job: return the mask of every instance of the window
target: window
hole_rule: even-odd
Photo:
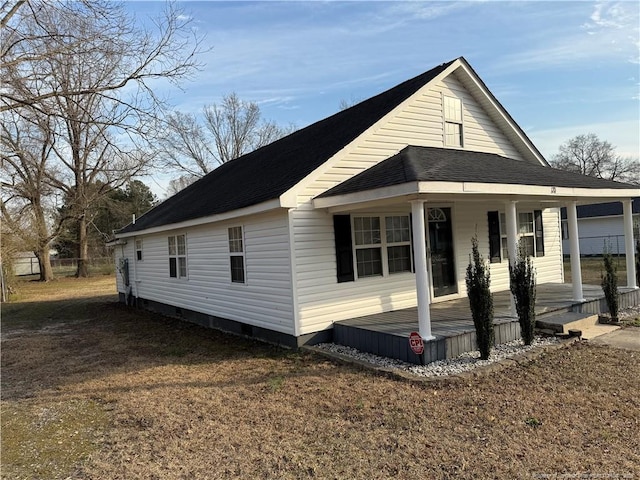
[[[462,113],[462,103],[460,99],[452,97],[444,96],[443,99],[444,125],[444,144],[448,146],[463,147]]]
[[[142,239],[137,239],[135,242],[136,256],[136,260],[138,261],[142,261],[143,257],[143,243]]]
[[[523,246],[527,255],[537,257],[544,256],[544,239],[542,227],[542,211],[540,210],[525,212],[518,212],[517,221],[517,230],[519,241]],[[500,213],[500,227],[502,254],[502,259],[505,260],[509,258],[506,225],[506,218],[505,213]]]
[[[385,275],[412,271],[411,250],[411,236],[409,216],[405,215],[395,216],[362,216],[353,218],[354,243],[355,247],[356,269],[359,278]],[[384,235],[380,234],[384,230]]]
[[[352,230],[350,215],[334,215],[333,217],[336,258],[336,263],[337,283],[355,281],[353,255]]]
[[[506,218],[505,213],[500,213],[500,231],[501,237],[502,259],[506,261],[509,257],[508,250],[507,234],[506,223]]]
[[[410,272],[412,263],[411,258],[411,235],[408,216],[386,216],[385,221],[388,265],[388,270],[390,274],[402,272]]]
[[[186,238],[186,235],[182,234],[168,237],[169,268],[170,278],[187,278]]]
[[[354,231],[356,250],[356,262],[358,277],[366,277],[382,275],[382,241],[380,231],[380,217],[354,217]]]
[[[234,283],[245,283],[244,255],[243,236],[242,226],[228,228],[230,263],[231,281]]]
[[[488,225],[489,241],[490,259],[490,263],[500,263],[502,260],[501,249],[502,251],[502,239],[500,229],[500,216],[498,211],[488,211]]]

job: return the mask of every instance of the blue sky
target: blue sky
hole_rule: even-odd
[[[464,56],[498,99],[549,160],[562,142],[580,133],[594,133],[614,144],[621,155],[640,156],[640,2],[537,1],[397,2],[268,2],[181,2],[181,6],[210,50],[201,59],[206,65],[193,80],[183,85],[184,91],[171,90],[168,97],[178,110],[196,112],[205,104],[219,101],[224,95],[235,91],[241,99],[258,102],[266,119],[302,127],[337,112],[341,100],[363,100],[453,58]],[[137,15],[155,14],[164,6],[159,2],[127,3],[127,8]]]

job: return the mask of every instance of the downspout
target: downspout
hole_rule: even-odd
[[[287,212],[288,234],[288,238],[290,258],[290,271],[291,285],[292,303],[294,327],[294,335],[297,339],[300,335],[301,330],[300,321],[300,314],[298,300],[297,277],[297,269],[295,249],[295,242],[294,221],[293,214],[296,208],[290,208]]]

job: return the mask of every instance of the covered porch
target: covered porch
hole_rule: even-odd
[[[408,340],[410,333],[418,330],[419,324],[418,307],[413,307],[394,311],[370,315],[339,321],[334,324],[334,343],[352,347],[365,352],[418,364],[422,360],[411,351]],[[423,360],[426,363],[455,357],[465,352],[476,350],[474,327],[467,297],[436,303],[430,305],[432,339],[425,342],[425,354]],[[581,302],[573,300],[573,284],[548,283],[537,286],[536,317],[542,319],[569,314],[596,314],[606,311],[601,286],[583,285],[584,298]],[[508,291],[494,292],[494,321],[497,345],[521,338],[518,320],[511,316],[510,295]],[[621,287],[621,308],[634,305],[640,302],[640,291],[636,289]]]
[[[345,253],[341,257],[347,278],[338,277],[338,281],[374,281],[369,277],[376,275],[377,286],[393,277],[391,249],[385,250],[394,233],[386,226],[393,217],[375,213],[403,207],[410,222],[410,238],[401,238],[410,248],[410,262],[405,260],[404,269],[414,274],[417,306],[412,308],[397,308],[392,301],[383,306],[391,311],[340,321],[334,325],[370,325],[363,332],[382,332],[391,328],[390,342],[396,342],[395,337],[417,330],[436,359],[446,355],[446,334],[465,333],[464,342],[471,343],[473,327],[468,309],[464,281],[464,270],[468,261],[469,239],[475,234],[480,241],[481,255],[491,263],[492,285],[497,290],[495,314],[498,340],[507,341],[518,337],[514,302],[509,292],[509,265],[516,260],[519,241],[523,240],[528,255],[534,257],[540,283],[538,301],[541,312],[565,309],[573,310],[600,300],[601,288],[582,285],[576,209],[579,204],[620,201],[623,206],[627,276],[626,290],[636,291],[631,199],[640,193],[638,187],[509,159],[495,154],[441,148],[408,146],[400,152],[314,198],[313,205],[347,221],[356,219],[364,225],[353,223],[354,239],[349,232],[342,236],[346,245],[340,245],[336,223],[336,251]],[[561,241],[558,211],[561,206],[567,207],[568,233],[571,244],[571,284],[563,284]],[[437,292],[442,276],[451,278],[443,291]],[[377,262],[383,267],[367,271],[368,263]],[[364,344],[382,342],[380,335],[375,336]],[[381,285],[378,290],[383,304],[386,293]],[[441,275],[443,263],[449,266],[449,274]],[[448,247],[440,251],[433,247],[439,242]],[[369,225],[367,215],[380,218]],[[440,237],[436,230],[441,227],[448,234]],[[382,234],[386,228],[387,244]],[[367,257],[372,251],[377,258]],[[336,337],[341,337],[337,326]]]

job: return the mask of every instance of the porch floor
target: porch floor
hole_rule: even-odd
[[[415,363],[428,362],[454,357],[466,351],[475,350],[475,330],[469,308],[467,297],[431,304],[431,323],[432,333],[437,339],[425,343],[425,356],[421,359],[410,350],[408,344],[408,337],[411,332],[418,331],[418,316],[416,307],[338,321],[334,323],[334,342],[340,344],[353,347],[363,351]],[[572,301],[572,284],[549,283],[537,285],[536,316],[540,317],[569,311],[599,313],[603,295],[601,286],[583,285],[583,293],[586,299],[583,303]],[[510,298],[508,290],[494,293],[494,320],[497,344],[504,343],[520,337],[518,320],[510,316]]]

